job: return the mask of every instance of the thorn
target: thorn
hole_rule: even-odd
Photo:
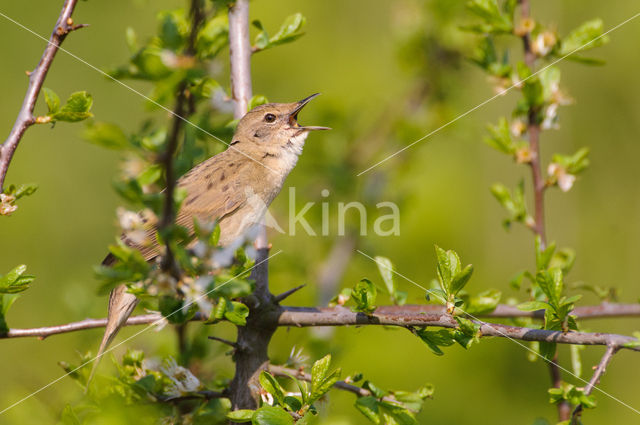
[[[282,293],[276,296],[275,297],[275,302],[278,303],[282,301],[294,293],[306,286],[306,284],[302,284],[302,285],[296,287]]]
[[[208,336],[208,339],[214,340],[228,345],[234,348],[238,348],[238,344],[228,340],[214,336]]]

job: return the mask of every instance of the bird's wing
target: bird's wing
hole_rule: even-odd
[[[202,221],[212,222],[234,212],[245,204],[250,193],[247,193],[241,179],[242,174],[248,171],[246,161],[238,160],[234,162],[226,156],[226,152],[201,163],[178,180],[178,187],[186,189],[187,195],[181,206],[176,218],[176,224],[186,227],[191,235],[193,231],[193,218],[195,217]],[[146,240],[151,242],[145,245],[138,244],[128,238],[124,234],[120,237],[124,243],[140,251],[146,261],[150,261],[159,254],[156,236],[157,226],[151,225],[146,231]],[[112,265],[115,259],[110,255],[103,261],[103,265]]]

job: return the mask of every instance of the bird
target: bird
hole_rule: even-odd
[[[297,119],[299,113],[319,92],[297,102],[289,103],[268,103],[254,107],[239,120],[235,133],[226,150],[200,163],[177,180],[177,187],[186,190],[187,194],[176,216],[176,224],[186,227],[190,233],[194,233],[194,218],[202,222],[212,222],[217,219],[220,231],[218,244],[224,247],[241,237],[252,227],[261,222],[268,207],[281,190],[287,176],[296,165],[309,132],[317,130],[331,130],[327,127],[299,125]],[[107,323],[96,359],[100,359],[107,348],[138,304],[136,296],[128,292],[126,285],[122,284],[112,290],[109,297]],[[161,254],[155,235],[157,228],[153,225],[146,228],[146,244],[122,234],[121,239],[125,244],[140,251],[146,261],[151,262]],[[103,261],[103,266],[112,266],[117,260],[110,253]],[[98,362],[96,360],[88,381],[94,375]]]

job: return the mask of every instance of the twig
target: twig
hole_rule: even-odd
[[[221,398],[226,398],[227,394],[224,392],[212,391],[208,390],[204,390],[189,394],[177,397],[170,397],[158,398],[160,401],[168,403],[174,403],[187,400],[192,400],[196,399],[209,400]]]
[[[5,179],[10,164],[14,154],[27,128],[36,123],[33,113],[35,105],[44,81],[54,59],[59,47],[70,32],[85,26],[83,25],[73,25],[72,15],[78,0],[66,0],[61,11],[50,38],[38,64],[34,70],[29,73],[29,85],[17,118],[9,135],[0,148],[0,191],[4,186]]]
[[[234,348],[237,348],[237,344],[235,342],[224,339],[219,337],[213,336],[208,336],[208,339],[217,341],[225,344],[230,346]]]
[[[606,350],[603,356],[597,366],[592,377],[584,389],[584,395],[590,395],[593,389],[600,379],[605,372],[608,365],[614,356],[621,347],[614,345],[609,345]],[[582,410],[582,405],[578,405],[573,412],[572,417],[572,424],[578,424],[578,418],[580,417]]]
[[[545,181],[542,176],[540,160],[540,127],[538,121],[539,109],[530,106],[528,113],[528,117],[527,130],[529,137],[530,160],[529,164],[532,172],[532,180],[534,192],[534,219],[533,230],[540,240],[541,249],[545,249],[546,245],[544,199],[544,194],[546,187]],[[536,55],[531,46],[531,37],[528,31],[522,35],[524,49],[525,63],[533,72],[535,65]],[[554,361],[549,363],[550,373],[552,381],[552,385],[556,388],[560,387],[562,383],[562,378],[560,370],[557,364],[557,352]],[[568,402],[563,401],[558,404],[558,417],[561,422],[569,419],[571,411],[571,407]],[[530,19],[530,5],[529,0],[520,0],[521,14],[521,19],[526,20]]]
[[[11,329],[6,333],[0,335],[0,339],[27,337],[36,337],[43,340],[48,336],[104,327],[107,319],[87,319],[62,325],[22,329]],[[609,318],[631,316],[640,316],[640,304],[607,304],[602,305],[578,307],[572,312],[580,319]],[[403,306],[381,306],[376,309],[376,314],[406,315],[413,318],[427,315],[431,317],[445,314],[445,308],[437,305],[405,305]],[[529,312],[523,312],[512,306],[504,305],[499,305],[493,313],[476,315],[485,318],[509,318],[530,317],[538,319],[543,319],[543,311]],[[159,313],[131,316],[124,326],[129,326],[149,324],[156,322],[162,318]],[[335,311],[341,313],[344,308],[320,308],[306,307],[306,311],[319,312],[330,314]],[[207,319],[198,312],[192,321],[200,321]],[[284,307],[285,312],[297,308],[293,307]],[[344,325],[350,325],[355,323],[344,323]]]
[[[306,284],[303,284],[298,286],[284,292],[274,297],[274,302],[278,303],[289,297],[291,295],[306,286]]]
[[[312,376],[300,369],[294,369],[283,367],[284,366],[269,365],[267,369],[271,373],[276,376],[287,377],[293,376],[295,378],[310,382]],[[336,388],[353,393],[360,397],[372,396],[372,393],[368,390],[348,383],[344,381],[339,381],[332,385]],[[393,403],[399,403],[394,397],[386,396],[382,398],[382,400]]]

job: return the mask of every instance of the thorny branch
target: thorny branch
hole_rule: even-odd
[[[379,306],[374,313],[369,315],[354,312],[344,307],[325,308],[319,307],[282,307],[280,311],[274,310],[262,316],[266,322],[277,321],[277,326],[284,327],[349,326],[377,325],[394,326],[409,328],[426,326],[446,328],[457,328],[459,323],[440,306]],[[542,341],[578,345],[603,345],[640,351],[640,346],[632,346],[636,339],[628,336],[605,333],[567,332],[537,329],[478,321],[481,336],[501,337],[527,341]],[[105,326],[107,319],[85,319],[87,320],[62,325],[29,329],[11,329],[0,338],[37,337],[43,339],[49,336]],[[163,317],[158,313],[130,317],[126,324],[127,326],[149,324],[159,321]],[[600,310],[597,306],[583,307],[583,318],[604,317],[597,315]],[[207,320],[199,313],[193,320]],[[507,317],[501,312],[499,316],[486,315],[483,317]],[[438,307],[432,310],[428,307]]]
[[[59,47],[70,32],[85,26],[83,25],[74,25],[72,16],[78,0],[66,0],[61,11],[46,47],[37,66],[29,75],[29,85],[17,118],[9,135],[0,148],[0,190],[3,188],[7,172],[14,154],[27,128],[36,123],[33,113],[37,99],[47,74],[51,66]]]

